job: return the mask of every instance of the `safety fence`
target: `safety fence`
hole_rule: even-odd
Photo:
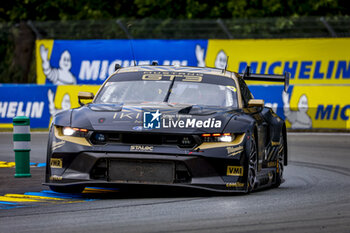
[[[58,22],[54,21],[42,22],[30,22],[30,26],[36,34],[38,39],[42,39],[46,38],[55,39],[128,39],[132,38],[139,39],[231,39],[254,38],[303,38],[326,37],[350,37],[350,17],[294,17],[286,18],[280,17],[278,18],[229,19],[188,19],[184,20],[174,19],[130,19],[71,21]]]

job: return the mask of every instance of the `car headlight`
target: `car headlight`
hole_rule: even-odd
[[[73,135],[75,131],[74,132],[73,128],[69,127],[64,127],[62,133],[63,131],[63,135],[68,136],[72,136]]]
[[[222,142],[232,142],[234,138],[233,136],[229,134],[230,135],[223,135],[219,136],[218,140]]]
[[[62,132],[62,133],[64,136],[68,136],[85,137],[87,135],[88,131],[87,129],[76,128],[68,127],[63,127]]]
[[[235,137],[235,135],[230,133],[215,133],[211,134],[207,133],[209,134],[203,134],[201,135],[203,140],[203,142],[230,142],[234,141]]]

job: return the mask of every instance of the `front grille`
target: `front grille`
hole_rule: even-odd
[[[175,169],[175,165],[173,162],[165,161],[155,161],[133,160],[111,160],[109,168],[109,177],[110,181],[122,182],[143,183],[159,183],[170,184],[174,182]]]
[[[99,132],[95,132],[91,134],[90,139],[91,143],[96,145],[107,144],[119,143],[134,144],[139,144],[162,145],[176,145],[182,148],[193,148],[198,145],[200,140],[197,135],[173,135],[167,134],[133,133],[121,133]]]
[[[175,161],[144,160],[132,159],[110,159],[102,158],[97,161],[90,174],[91,179],[126,183],[130,182],[137,183],[161,183],[165,184],[180,183],[189,183],[191,180],[191,175],[187,167],[183,162]]]

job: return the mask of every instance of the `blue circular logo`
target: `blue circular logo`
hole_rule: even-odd
[[[140,131],[144,128],[141,126],[136,126],[132,128],[132,129],[136,131]]]

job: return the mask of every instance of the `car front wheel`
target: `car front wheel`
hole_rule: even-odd
[[[277,161],[276,168],[276,181],[274,185],[274,187],[279,187],[283,180],[284,164],[284,152],[285,154],[284,147],[284,140],[282,136],[281,135],[280,143],[278,149]]]
[[[254,190],[255,186],[256,186],[257,176],[257,148],[256,144],[255,137],[252,137],[250,142],[250,146],[248,167],[247,184],[247,191],[248,193]]]

